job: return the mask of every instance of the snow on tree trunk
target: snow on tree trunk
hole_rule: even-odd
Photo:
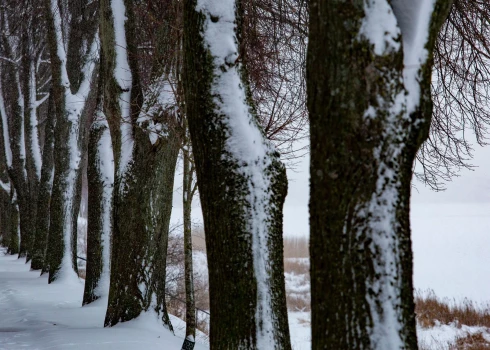
[[[87,268],[83,304],[85,305],[99,299],[107,299],[109,294],[110,278],[110,248],[112,229],[112,197],[114,181],[114,161],[109,128],[105,116],[102,111],[102,101],[101,101],[91,127],[88,148],[88,166],[87,170],[88,186],[88,217],[87,240]]]
[[[54,176],[51,202],[50,207],[50,222],[48,244],[49,283],[61,279],[72,279],[77,278],[76,242],[79,190],[79,180],[81,157],[81,138],[84,125],[81,121],[86,101],[87,101],[93,74],[98,56],[98,45],[97,34],[93,35],[87,46],[88,51],[81,59],[77,66],[83,79],[75,84],[78,88],[76,92],[72,92],[72,85],[68,74],[65,38],[67,33],[61,32],[63,28],[60,9],[56,0],[46,0],[47,6],[48,30],[48,39],[51,55],[53,90],[55,101],[57,120],[55,130]]]
[[[432,61],[432,48],[439,29],[448,12],[450,1],[399,1],[359,0],[348,3],[337,3],[315,0],[310,3],[310,23],[307,71],[308,105],[310,116],[311,148],[310,242],[312,309],[312,349],[417,349],[413,300],[412,259],[409,214],[411,177],[413,160],[430,124],[431,108],[426,106],[430,95],[430,72]]]
[[[211,347],[215,349],[290,349],[283,270],[282,231],[282,209],[287,190],[287,180],[284,167],[272,145],[267,141],[258,125],[248,85],[247,75],[239,57],[240,40],[239,23],[242,19],[241,1],[186,0],[184,8],[184,79],[187,112],[203,212],[208,257],[211,319],[210,330]]]
[[[0,117],[1,115],[0,131],[1,135],[0,140],[0,162],[1,176],[0,180],[2,189],[1,190],[2,209],[0,221],[0,226],[3,239],[2,243],[7,249],[7,253],[12,254],[18,254],[19,250],[19,245],[17,233],[13,234],[12,229],[12,222],[16,217],[17,203],[13,201],[12,195],[14,189],[10,182],[8,169],[12,166],[12,154],[10,145],[9,128],[8,121],[3,94],[3,86],[0,78]]]
[[[49,267],[46,260],[46,256],[49,227],[50,213],[50,206],[54,172],[54,159],[53,155],[54,149],[54,131],[56,118],[55,114],[54,99],[52,92],[49,98],[46,124],[45,129],[45,137],[42,158],[42,165],[37,204],[37,209],[35,233],[32,256],[31,268],[35,270],[42,269],[42,273],[49,272]]]
[[[26,158],[25,125],[24,120],[25,114],[25,106],[20,75],[19,70],[10,73],[10,81],[14,83],[13,93],[12,114],[9,121],[10,127],[9,126],[10,141],[12,156],[12,164],[9,170],[11,180],[16,190],[19,210],[20,233],[19,252],[19,257],[26,257],[31,243],[33,234],[29,220],[30,214],[29,187],[26,165]]]
[[[155,109],[146,94],[150,94],[158,100],[162,99],[162,94],[151,89],[144,95],[141,91],[136,60],[137,52],[134,40],[135,20],[130,1],[116,0],[102,0],[100,4],[102,12],[109,15],[102,17],[101,30],[101,38],[103,55],[101,71],[104,76],[104,109],[110,128],[116,167],[115,176],[113,219],[113,241],[111,261],[111,282],[108,308],[104,325],[109,326],[133,319],[145,311],[155,310],[166,327],[171,328],[165,305],[165,264],[175,168],[179,147],[175,133],[171,128],[167,128],[166,122],[174,118],[174,112],[164,106]],[[158,130],[167,132],[159,136],[153,133]],[[157,126],[153,120],[164,120]],[[161,85],[156,78],[156,87]]]

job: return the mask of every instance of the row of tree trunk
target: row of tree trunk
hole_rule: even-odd
[[[251,19],[246,17],[253,0],[190,0],[141,3],[133,0],[43,0],[44,9],[32,0],[26,1],[27,10],[21,12],[13,0],[1,0],[6,10],[0,17],[3,35],[1,45],[0,109],[3,137],[0,144],[1,233],[9,252],[32,259],[32,267],[49,272],[49,283],[77,277],[77,221],[80,203],[82,158],[87,150],[89,194],[87,272],[83,304],[107,298],[106,327],[135,318],[143,312],[155,310],[167,328],[172,329],[165,305],[165,266],[175,169],[179,150],[184,143],[184,232],[186,248],[191,245],[189,220],[190,200],[194,193],[188,136],[192,144],[205,228],[208,259],[211,316],[210,339],[212,349],[290,349],[283,267],[282,236],[282,209],[287,192],[286,172],[279,155],[261,127],[248,68],[253,67],[244,39]],[[311,0],[308,46],[307,85],[311,140],[311,191],[310,202],[312,310],[312,345],[314,349],[416,349],[409,211],[412,168],[416,153],[428,134],[432,112],[430,89],[433,50],[440,27],[448,15],[452,1],[353,0],[343,1]],[[192,258],[186,254],[186,290],[192,292]],[[189,313],[186,340],[194,341],[195,321]],[[24,15],[19,29],[10,24]],[[188,294],[187,303],[193,305],[192,294]]]

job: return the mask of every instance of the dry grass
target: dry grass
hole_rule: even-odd
[[[291,258],[286,258],[288,259],[284,259],[284,271],[287,273],[293,273],[297,275],[303,275],[301,274],[309,275],[309,265],[308,260],[299,259]]]
[[[423,292],[417,291],[415,295],[415,311],[418,323],[423,327],[433,327],[438,322],[442,324],[449,324],[454,322],[459,325],[476,326],[490,327],[490,308],[486,305],[479,305],[470,300],[466,299],[460,302],[454,300],[438,298],[432,290]]]
[[[309,241],[307,237],[284,237],[283,242],[284,240],[284,259],[291,258],[309,258]]]
[[[200,251],[206,253],[205,237],[204,228],[203,226],[194,226],[192,230],[192,240],[193,250],[196,251]]]
[[[459,350],[463,349],[468,350],[486,350],[490,349],[490,343],[483,337],[482,333],[475,333],[473,334],[469,334],[465,337],[458,338],[455,344],[450,345],[449,350]]]

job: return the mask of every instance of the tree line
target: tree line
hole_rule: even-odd
[[[483,144],[488,110],[481,104],[487,96],[484,90],[490,8],[483,1],[436,1],[432,3],[395,1],[255,0],[42,0],[0,0],[0,113],[2,118],[0,144],[0,233],[9,253],[25,257],[33,269],[49,275],[49,284],[77,278],[77,220],[80,208],[83,168],[87,171],[88,200],[87,267],[83,305],[107,298],[106,327],[134,319],[150,309],[158,313],[163,325],[172,331],[165,300],[166,260],[177,158],[182,153],[187,320],[186,347],[195,339],[190,225],[192,197],[199,191],[206,235],[210,297],[210,348],[290,349],[283,269],[282,209],[287,192],[286,162],[290,163],[305,150],[296,143],[310,133],[310,239],[312,303],[312,343],[314,349],[416,349],[409,209],[415,158],[423,167],[418,176],[436,189],[465,163],[470,147],[458,134],[468,120]],[[460,104],[460,113],[446,112],[447,105]],[[433,81],[433,73],[443,78]],[[474,94],[465,100],[467,90]]]

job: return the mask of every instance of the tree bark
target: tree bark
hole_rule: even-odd
[[[208,257],[211,320],[210,329],[210,344],[212,349],[244,348],[249,349],[290,349],[283,269],[282,224],[282,209],[287,190],[287,181],[285,169],[273,147],[266,139],[258,126],[250,94],[246,72],[238,57],[244,57],[244,53],[239,51],[242,14],[241,1],[223,1],[217,9],[206,1],[198,3],[194,0],[185,0],[184,7],[184,85],[187,113],[206,232],[206,245]],[[221,51],[219,43],[227,43]]]
[[[307,71],[308,107],[310,115],[311,158],[310,169],[310,241],[312,312],[312,349],[417,349],[413,298],[412,263],[409,211],[413,159],[420,145],[426,137],[431,116],[430,97],[430,77],[433,43],[450,7],[450,1],[438,0],[428,25],[427,60],[411,73],[404,58],[404,50],[410,47],[403,39],[404,30],[410,23],[403,23],[404,9],[419,5],[398,1],[370,1],[334,2],[315,0],[310,3],[310,23]],[[389,23],[401,23],[402,30],[389,31],[384,27],[381,31],[385,36],[377,43],[369,38],[375,31],[366,32],[367,25],[380,27]],[[407,76],[412,76],[421,84],[417,87],[410,86]],[[371,23],[370,12],[386,17]],[[421,92],[417,101],[415,96],[414,91]]]
[[[85,43],[77,43],[82,49],[75,67],[67,62],[67,53],[65,49],[65,39],[69,33],[64,33],[59,5],[56,0],[45,0],[48,29],[48,43],[51,58],[53,90],[57,119],[55,129],[54,178],[50,207],[50,220],[48,244],[49,283],[53,282],[62,276],[68,278],[77,278],[77,266],[76,245],[78,210],[80,203],[80,194],[81,178],[80,169],[83,138],[85,134],[85,124],[84,119],[87,115],[84,111],[89,92],[95,66],[95,61],[98,57],[96,31],[96,27],[86,28],[88,35]],[[81,81],[76,80],[72,82],[73,76],[81,76],[73,73],[73,69],[83,72]],[[78,4],[83,7],[92,6],[90,1],[85,0]],[[71,17],[71,25],[80,19]]]
[[[33,0],[23,2],[26,10],[21,37],[22,43],[22,88],[24,100],[24,136],[25,158],[26,190],[24,194],[25,207],[19,220],[24,221],[23,227],[27,227],[28,232],[27,251],[27,263],[32,258],[35,235],[35,231],[37,210],[37,202],[39,186],[41,174],[41,153],[39,141],[38,126],[37,76],[36,62],[38,53],[35,50],[36,40],[40,40],[39,35],[36,35],[39,25],[39,21],[34,12]]]
[[[87,240],[87,265],[83,303],[85,305],[101,298],[108,298],[110,281],[110,249],[112,230],[112,196],[114,180],[114,161],[108,124],[102,110],[103,106],[102,96],[98,96],[99,101],[97,111],[91,127],[88,145],[88,165],[87,169],[88,189],[88,217]]]
[[[186,304],[186,313],[185,317],[186,325],[186,333],[185,341],[193,344],[186,346],[185,342],[182,349],[186,350],[195,343],[196,327],[196,310],[194,294],[193,267],[192,227],[191,215],[193,195],[194,195],[193,186],[193,181],[194,167],[192,164],[190,149],[190,140],[188,136],[188,131],[184,130],[185,135],[183,145],[183,217],[184,239],[184,268],[185,282]]]
[[[148,116],[146,111],[142,111],[142,106],[147,103],[142,93],[138,75],[137,54],[135,39],[135,20],[132,1],[112,0],[100,1],[102,17],[101,28],[101,41],[104,60],[102,69],[104,76],[104,111],[108,120],[113,145],[116,173],[114,191],[113,226],[113,240],[111,262],[111,284],[105,325],[109,326],[136,318],[142,312],[152,308],[160,314],[164,326],[171,328],[165,305],[165,264],[175,168],[179,146],[176,132],[169,126],[167,136],[160,136],[154,144],[150,140],[146,123],[159,121],[166,129],[174,114],[160,107]]]
[[[19,243],[20,235],[19,213],[19,209],[17,200],[17,196],[14,189],[12,189],[11,199],[10,218],[9,222],[10,224],[10,240],[9,240],[7,252],[12,255],[19,254],[20,250],[20,241]]]
[[[37,204],[37,210],[35,234],[32,256],[31,268],[35,270],[42,269],[42,273],[49,272],[49,266],[45,258],[48,244],[48,237],[50,217],[50,207],[54,173],[54,133],[56,117],[55,113],[54,98],[52,93],[50,93],[45,130],[45,137],[42,158],[41,178],[39,186],[39,190]]]

